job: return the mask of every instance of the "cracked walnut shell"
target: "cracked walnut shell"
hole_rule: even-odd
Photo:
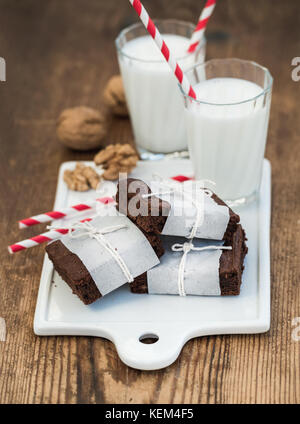
[[[57,127],[57,135],[62,144],[70,148],[77,150],[88,150],[96,148],[100,146],[102,141],[107,133],[107,125],[108,127],[106,116],[99,111],[85,106],[73,107],[75,108],[65,109],[58,118]]]

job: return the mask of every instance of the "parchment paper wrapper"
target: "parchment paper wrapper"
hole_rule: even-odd
[[[150,244],[141,231],[124,215],[118,214],[115,216],[100,216],[95,218],[90,222],[93,226],[99,229],[117,225],[126,224],[128,227],[103,235],[118,252],[127,266],[132,276],[135,277],[147,271],[160,262]],[[91,275],[102,296],[107,294],[128,282],[118,263],[106,249],[95,239],[93,239],[87,235],[79,238],[72,238],[68,235],[61,238],[61,241],[68,249],[79,257]],[[76,229],[73,234],[75,235],[83,230]]]
[[[184,195],[178,192],[162,194],[156,196],[170,203],[171,207],[170,211],[162,232],[163,235],[179,236],[188,238],[191,232],[196,219],[197,210],[195,205],[191,199],[197,202],[200,212],[200,220],[194,237],[206,239],[222,240],[227,228],[230,218],[229,207],[217,204],[211,197],[212,193],[201,188],[196,182],[191,181],[187,181],[182,183],[178,183],[174,182],[174,187],[179,184],[183,186],[186,194]],[[153,193],[162,193],[168,189],[163,182],[153,181],[148,183]]]
[[[184,287],[186,295],[198,295],[217,296],[221,295],[219,276],[219,266],[222,250],[210,250],[206,251],[190,251],[187,255],[184,276]],[[183,244],[187,239],[175,237],[164,237],[164,246],[166,250],[164,255],[161,259],[161,263],[147,272],[148,294],[170,294],[179,295],[178,284],[178,275],[179,265],[182,258],[183,252],[172,252],[172,245],[178,243]],[[200,241],[194,239],[193,244],[198,247],[207,246],[210,244],[223,246],[223,242]]]

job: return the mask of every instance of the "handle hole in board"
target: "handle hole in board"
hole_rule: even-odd
[[[159,337],[155,334],[145,334],[139,337],[139,341],[144,344],[152,344],[156,343],[159,339]]]

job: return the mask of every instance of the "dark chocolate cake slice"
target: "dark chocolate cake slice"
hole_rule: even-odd
[[[77,255],[73,253],[59,240],[57,240],[47,245],[46,250],[50,260],[52,261],[55,269],[61,277],[69,286],[74,294],[76,294],[85,305],[91,304],[102,296],[95,283],[85,266]]]
[[[224,241],[231,242],[233,238],[233,235],[237,229],[240,219],[239,215],[235,213],[232,209],[228,207],[229,206],[215,194],[212,194],[212,199],[218,204],[223,206],[227,206],[229,210],[229,214],[230,218],[225,232],[223,238]]]
[[[220,258],[220,266],[219,270],[220,282],[221,295],[236,295],[240,294],[240,289],[242,282],[242,275],[244,268],[244,259],[248,251],[246,244],[246,238],[245,231],[239,223],[236,230],[233,234],[232,241],[231,243],[225,242],[225,245],[229,245],[232,246],[232,250],[224,250]]]
[[[161,234],[170,211],[171,205],[167,202],[158,198],[157,196],[143,197],[139,194],[151,194],[151,189],[144,181],[132,178],[128,178],[127,180],[123,180],[118,184],[116,197],[117,207],[118,210],[125,215],[141,229],[147,232],[152,232],[157,234]],[[223,237],[223,240],[231,242],[233,233],[236,231],[240,218],[232,209],[227,206],[225,202],[220,199],[216,194],[212,194],[212,198],[217,204],[228,207],[229,213],[229,221]],[[130,213],[129,208],[130,200],[134,198],[136,195],[136,206],[139,211],[135,217]],[[122,190],[126,190],[125,196],[127,194],[126,202],[120,201],[120,184],[122,184]],[[129,192],[129,187],[132,182],[134,185],[135,189],[133,193]],[[141,189],[138,188],[140,184]]]
[[[46,251],[56,270],[61,277],[69,286],[72,290],[81,300],[86,305],[93,303],[102,296],[92,277],[79,257],[68,249],[59,239],[46,246]],[[158,257],[162,256],[164,252],[164,248],[160,239],[156,234],[143,232],[153,249]]]
[[[148,185],[141,180],[132,178],[129,178],[118,183],[116,196],[117,208],[120,212],[124,214],[142,230],[147,233],[151,233],[160,234],[164,226],[171,207],[169,203],[160,199],[155,196],[144,198],[138,194],[150,194],[151,190]],[[140,212],[137,216],[133,216],[128,209],[130,202],[135,196],[139,196],[136,205]],[[120,200],[120,186],[122,183],[122,189],[126,191],[125,195],[127,196],[125,204]],[[128,190],[131,183],[135,184],[136,191],[132,193]]]
[[[219,277],[221,296],[229,295],[238,295],[240,292],[240,288],[242,281],[242,275],[244,268],[244,259],[248,249],[245,242],[246,240],[245,233],[241,225],[238,225],[236,230],[233,234],[232,243],[225,242],[225,245],[231,245],[233,250],[223,250],[220,257],[219,268]],[[148,293],[147,277],[147,273],[143,273],[143,274],[135,278],[133,283],[129,284],[133,293]]]

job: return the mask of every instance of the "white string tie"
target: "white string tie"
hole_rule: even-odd
[[[186,191],[186,187],[184,183],[175,182],[163,178],[156,174],[154,177],[156,181],[158,181],[167,187],[169,187],[167,191],[152,192],[152,193],[142,195],[143,198],[148,198],[153,196],[157,196],[176,192],[181,194],[183,197],[187,196],[196,209],[196,217],[193,226],[189,235],[187,238],[192,239],[196,236],[196,234],[199,224],[202,212],[202,208],[200,206],[199,202],[196,201],[191,194]],[[207,195],[212,196],[212,191],[208,189],[203,189]]]
[[[129,225],[123,224],[105,227],[101,229],[95,228],[90,222],[86,221],[72,224],[68,228],[68,233],[70,238],[77,239],[88,236],[89,237],[96,240],[104,249],[108,251],[115,260],[121,269],[126,278],[127,283],[133,282],[134,279],[127,266],[122,258],[116,249],[109,242],[103,235],[114,232],[127,227]],[[49,229],[56,229],[56,227],[48,226]],[[75,233],[73,231],[75,230],[82,230]]]
[[[232,247],[230,246],[213,245],[201,247],[197,247],[193,245],[192,241],[188,242],[181,244],[177,243],[172,246],[172,251],[177,252],[183,252],[182,258],[181,258],[178,271],[178,292],[180,296],[186,296],[185,290],[184,277],[186,262],[187,254],[191,251],[195,251],[218,250],[232,250]]]

